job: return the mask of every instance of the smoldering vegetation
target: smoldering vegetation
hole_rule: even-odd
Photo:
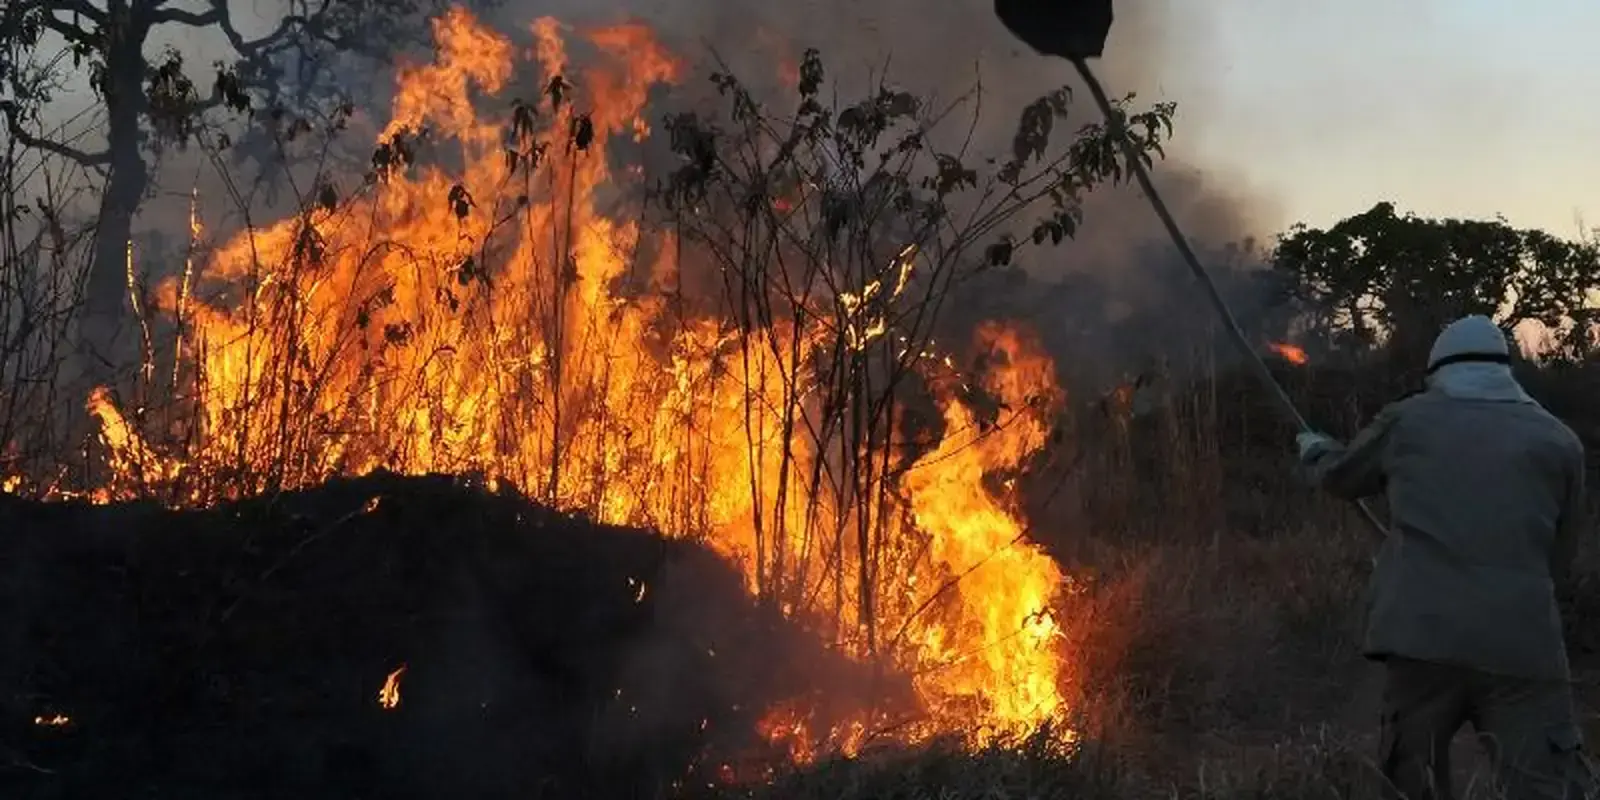
[[[646,797],[684,786],[726,782],[735,770],[764,769],[763,740],[754,727],[766,710],[798,697],[819,716],[860,700],[868,689],[892,699],[896,687],[828,654],[813,636],[752,604],[737,571],[699,544],[592,523],[456,478],[377,475],[197,512],[173,512],[142,504],[101,507],[0,498],[0,684],[5,685],[0,783],[7,797]],[[379,697],[391,675],[393,695]]]

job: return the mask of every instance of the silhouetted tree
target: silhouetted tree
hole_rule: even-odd
[[[10,138],[28,147],[67,159],[102,175],[104,182],[85,294],[83,329],[88,347],[103,351],[124,318],[124,267],[132,220],[150,185],[150,156],[164,146],[186,146],[212,109],[276,108],[317,95],[313,86],[349,57],[384,57],[410,42],[422,42],[423,14],[435,0],[284,0],[272,28],[258,38],[245,35],[228,0],[206,0],[181,6],[171,0],[13,0],[0,4],[0,115]],[[44,118],[63,82],[51,73],[67,62],[85,74],[103,115],[104,149],[88,150],[48,133]],[[153,47],[162,36],[203,30],[219,32],[232,49],[233,60],[216,62],[209,92],[200,88],[178,51]]]
[[[1553,330],[1566,329],[1568,348],[1587,342],[1592,318],[1590,295],[1600,287],[1600,254],[1592,243],[1567,241],[1540,230],[1515,228],[1503,220],[1433,219],[1397,214],[1393,203],[1382,202],[1325,230],[1297,224],[1280,240],[1271,263],[1292,278],[1294,295],[1307,313],[1312,330],[1347,348],[1366,349],[1382,346],[1393,358],[1419,361],[1442,325],[1463,314],[1488,314],[1508,331],[1527,321],[1538,321]]]

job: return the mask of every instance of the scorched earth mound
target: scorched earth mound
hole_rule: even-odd
[[[824,673],[839,682],[843,667],[825,658],[811,638],[757,610],[733,568],[695,544],[581,520],[449,478],[377,475],[201,511],[178,512],[142,505],[95,507],[0,498],[0,736],[0,795],[7,797],[635,797],[727,776],[727,758],[750,752],[759,715],[775,701],[814,691]]]

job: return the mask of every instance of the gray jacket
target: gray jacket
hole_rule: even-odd
[[[1469,667],[1497,674],[1538,679],[1569,679],[1569,668],[1555,593],[1555,583],[1565,580],[1579,540],[1590,531],[1584,498],[1584,454],[1581,442],[1565,424],[1524,396],[1485,398],[1436,386],[1386,407],[1348,446],[1334,445],[1307,459],[1313,481],[1332,493],[1350,499],[1386,493],[1390,508],[1390,534],[1379,554],[1369,588],[1369,617],[1363,650],[1377,660],[1389,655]]]

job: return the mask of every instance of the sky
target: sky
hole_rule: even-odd
[[[1518,226],[1539,227],[1569,238],[1580,234],[1580,222],[1600,227],[1600,42],[1600,2],[1589,0],[1359,0],[1337,3],[1299,0],[1150,0],[1167,4],[1169,42],[1156,87],[1139,87],[1142,96],[1178,101],[1178,147],[1270,199],[1283,226],[1300,220],[1321,227],[1387,198],[1420,215],[1486,218],[1501,214]]]
[[[1250,198],[1254,226],[1267,236],[1298,221],[1322,226],[1386,200],[1425,216],[1505,217],[1518,226],[1540,227],[1567,238],[1580,235],[1582,222],[1600,226],[1600,44],[1600,0],[1121,0],[1141,7],[1114,26],[1106,52],[1126,56],[1129,46],[1159,47],[1159,56],[1141,61],[1137,86],[1116,84],[1115,57],[1106,66],[1113,94],[1137,89],[1143,99],[1178,102],[1176,150],[1205,171],[1208,185]],[[603,0],[606,4],[651,16],[651,9],[686,5],[672,0]],[[951,26],[938,25],[928,46],[949,60]],[[894,17],[905,4],[890,0],[864,4]],[[987,18],[987,0],[976,0],[972,10]],[[70,97],[56,110],[65,113],[82,98]],[[264,0],[233,0],[243,11]],[[669,14],[698,25],[704,20],[679,12]]]

